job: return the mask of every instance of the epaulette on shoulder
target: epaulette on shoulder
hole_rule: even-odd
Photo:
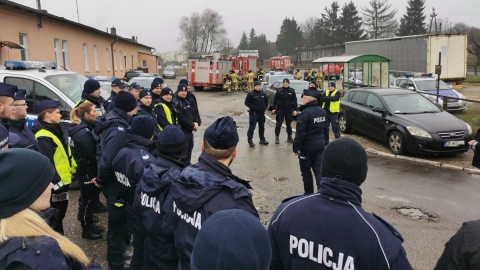
[[[376,218],[382,223],[397,237],[403,242],[404,240],[403,236],[401,234],[395,227],[385,220],[379,216],[372,212],[372,215]]]

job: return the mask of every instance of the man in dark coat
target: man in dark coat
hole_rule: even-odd
[[[2,124],[7,125],[6,129],[8,129],[7,121],[10,120],[11,113],[12,109],[12,105],[14,101],[15,93],[18,91],[17,86],[4,83],[0,82],[0,124]]]
[[[115,106],[114,107],[114,102],[118,93],[125,90],[127,86],[128,85],[121,80],[117,78],[112,81],[111,86],[112,88],[111,95],[103,104],[103,108],[105,113],[107,113],[112,110]]]
[[[193,107],[197,116],[197,121],[199,125],[200,127],[202,123],[201,118],[199,111],[198,103],[195,95],[192,90],[191,84],[188,80],[184,79],[181,79],[179,83],[179,84],[183,84],[187,86],[187,99],[189,100]],[[175,95],[177,94],[176,92]]]
[[[301,113],[297,118],[296,134],[293,145],[293,152],[299,159],[300,168],[303,180],[305,194],[310,194],[314,192],[313,185],[313,179],[311,170],[313,170],[315,176],[317,188],[318,190],[321,178],[321,160],[323,151],[325,146],[324,135],[325,131],[329,129],[326,124],[326,112],[318,106],[317,96],[320,94],[316,89],[308,89],[303,91],[302,100],[304,105],[300,107]]]
[[[39,151],[38,143],[32,131],[26,125],[27,108],[28,108],[26,101],[26,90],[19,89],[15,95],[11,115],[11,119],[8,123],[10,133],[16,133],[19,137],[19,141],[10,147],[14,148],[24,148],[36,151]]]
[[[264,145],[268,145],[269,143],[265,138],[264,134],[265,126],[265,111],[268,105],[268,99],[264,91],[261,90],[261,83],[257,81],[254,84],[254,90],[250,91],[247,95],[245,99],[245,104],[249,109],[249,128],[247,133],[247,137],[250,147],[254,147],[253,136],[255,128],[258,122],[259,130],[259,136],[260,140],[259,143]]]
[[[297,114],[298,107],[296,94],[294,89],[289,86],[289,79],[285,78],[283,81],[283,87],[279,88],[275,94],[272,106],[272,113],[276,115],[275,138],[275,143],[278,144],[280,143],[279,138],[280,131],[284,120],[285,120],[286,128],[287,136],[288,134],[287,142],[293,143],[291,123],[293,119]]]
[[[318,193],[286,199],[278,208],[271,219],[268,230],[272,246],[272,261],[269,269],[275,270],[288,269],[292,270],[329,269],[397,269],[405,270],[412,269],[402,245],[403,239],[399,232],[395,230],[393,226],[374,214],[367,213],[361,206],[361,191],[360,186],[366,178],[368,169],[366,152],[359,143],[349,138],[338,138],[325,148],[322,159],[322,179]]]
[[[97,116],[100,116],[106,113],[102,105],[103,105],[105,101],[101,95],[102,90],[99,82],[93,79],[88,79],[84,84],[84,88],[82,92],[81,98],[82,99],[77,102],[76,107],[84,102],[89,102],[94,103],[97,111]]]
[[[153,108],[152,103],[152,95],[150,90],[146,89],[142,89],[139,94],[138,107],[137,113],[136,116],[145,115],[149,116],[150,117],[156,122],[157,120],[157,116]],[[157,136],[160,132],[158,125],[155,125],[155,133]]]
[[[173,91],[168,87],[162,88],[162,90],[156,104],[154,106],[154,110],[156,117],[155,121],[156,121],[158,129],[161,131],[168,125],[178,125],[177,112],[172,103],[173,99]]]
[[[228,116],[217,120],[205,130],[202,151],[197,164],[192,165],[184,169],[179,177],[173,180],[171,191],[174,200],[173,209],[170,213],[173,219],[175,245],[180,262],[179,269],[190,269],[190,259],[194,240],[203,223],[213,214],[218,211],[228,209],[243,209],[258,218],[258,213],[253,203],[250,191],[251,187],[248,182],[234,175],[228,167],[236,156],[236,149],[239,139],[235,121]]]

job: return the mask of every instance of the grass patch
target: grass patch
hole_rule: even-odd
[[[467,75],[465,82],[468,83],[480,83],[480,75]]]
[[[480,103],[470,103],[464,111],[460,113],[457,113],[453,114],[453,115],[471,125],[473,134],[476,134],[478,129],[480,128]]]

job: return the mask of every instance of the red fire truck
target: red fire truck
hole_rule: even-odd
[[[293,60],[292,56],[278,56],[270,58],[270,68],[271,70],[282,71],[287,71],[292,72],[294,68],[293,65]]]

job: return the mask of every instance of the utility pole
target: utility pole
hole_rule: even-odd
[[[435,23],[435,34],[438,34],[437,27],[437,23],[436,18],[437,14],[435,12],[435,8],[432,8],[432,10],[433,10],[431,15],[429,16],[431,17],[429,29],[429,33],[433,32],[432,31],[432,24],[434,20]]]

